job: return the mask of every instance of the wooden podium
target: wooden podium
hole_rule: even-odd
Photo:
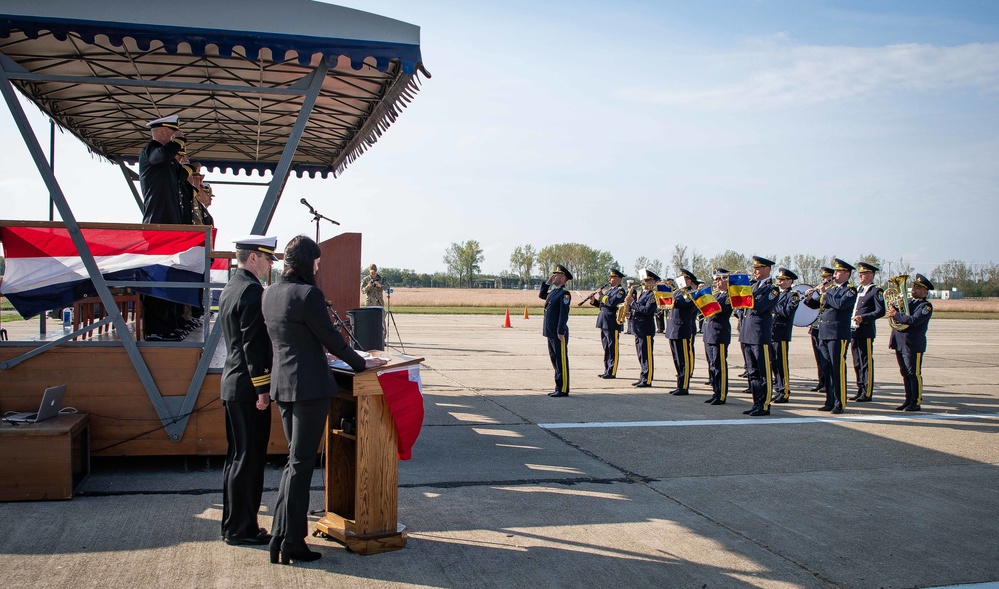
[[[379,371],[416,365],[422,362],[423,358],[401,357],[383,353],[375,353],[389,360],[385,366],[367,370],[359,374],[333,370],[340,392],[331,402],[326,447],[326,515],[317,522],[317,531],[343,544],[357,554],[374,554],[404,548],[408,535],[407,528],[398,521],[398,436],[392,416],[377,377]],[[348,433],[340,426],[343,420],[355,422],[354,433]]]

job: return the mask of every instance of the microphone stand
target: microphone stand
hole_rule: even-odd
[[[337,312],[328,301],[327,303],[327,307],[333,319],[334,326],[342,330],[347,333],[349,340],[357,349],[361,349],[361,345],[355,337],[352,331],[339,316]]]
[[[384,285],[384,290],[386,298],[386,310],[384,330],[384,343],[387,348],[388,346],[389,336],[388,338],[390,322],[394,328],[403,354],[406,353],[405,348],[391,309],[391,294],[392,290],[386,281],[382,281]]]
[[[305,198],[303,198],[299,201],[308,208],[313,217],[312,222],[316,222],[316,244],[320,243],[320,220],[326,220],[335,225],[341,225],[338,222],[323,215],[316,210],[307,202]]]

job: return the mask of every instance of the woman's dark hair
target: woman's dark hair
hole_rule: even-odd
[[[321,257],[321,249],[315,241],[303,234],[295,237],[286,245],[284,255],[284,268],[282,275],[286,277],[294,276],[309,284],[315,285],[314,262]]]

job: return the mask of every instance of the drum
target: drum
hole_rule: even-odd
[[[816,319],[819,313],[819,309],[813,309],[803,304],[805,292],[814,287],[804,284],[799,284],[792,287],[792,289],[800,294],[802,298],[802,302],[797,307],[793,320],[794,326],[805,327],[810,326]]]

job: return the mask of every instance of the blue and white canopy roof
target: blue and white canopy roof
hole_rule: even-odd
[[[113,0],[82,2],[75,0],[5,0],[0,7],[0,65],[16,86],[42,110],[104,158],[133,162],[150,137],[144,122],[177,113],[188,139],[188,156],[211,169],[254,171],[273,170],[287,141],[317,67],[324,60],[328,68],[291,168],[297,175],[336,174],[373,144],[416,93],[422,68],[419,27],[380,16],[310,0],[238,0],[175,0],[159,3]]]

